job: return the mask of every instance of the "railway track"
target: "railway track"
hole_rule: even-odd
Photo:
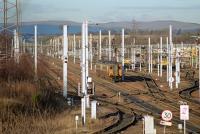
[[[150,75],[147,75],[143,77],[144,80],[147,86],[148,90],[149,90],[151,95],[155,98],[161,101],[167,100],[166,99],[166,97],[162,92],[158,86],[155,81]]]
[[[116,93],[119,92],[120,92],[122,96],[130,101],[135,104],[152,113],[156,118],[160,119],[160,116],[163,110],[163,109],[158,108],[155,106],[138,98],[138,97],[133,96],[123,91],[125,90],[118,88],[117,88],[112,85],[108,84],[104,84],[106,83],[102,84],[102,86],[105,85],[103,86],[107,88],[107,89],[115,91]],[[187,124],[187,131],[192,133],[196,134],[200,133],[200,128],[193,125],[194,124],[188,123]],[[173,121],[175,124],[179,124],[182,123],[179,119],[179,117],[175,116],[174,115]],[[94,82],[97,83],[97,81]],[[100,84],[99,82],[98,84]]]
[[[120,111],[119,109],[117,114],[118,118],[118,121],[115,123],[105,128],[104,129],[97,132],[95,132],[95,134],[102,133],[108,134],[121,132],[122,131],[126,129],[131,126],[136,124],[138,120],[138,117],[136,113],[131,114],[126,112],[126,110],[124,110],[120,109]],[[52,84],[53,83],[49,80],[56,76],[55,74],[59,73],[60,72],[55,70],[57,69],[50,68],[48,64],[47,64],[43,61],[41,60],[43,59],[40,59],[43,64],[47,67],[47,71],[52,75],[50,79],[50,75],[49,78],[47,81],[51,86]],[[75,92],[79,91],[78,90],[76,86],[73,85],[75,84],[72,79],[70,83],[70,81],[68,81],[69,86],[74,89]],[[100,102],[106,103],[105,102],[100,100],[101,99],[94,98],[97,100]],[[119,108],[119,106],[115,105],[111,105],[115,107],[115,108]],[[56,93],[62,94],[62,92],[58,92]]]
[[[112,86],[114,85],[107,82],[103,83],[102,83],[98,80],[100,79],[94,78],[95,83],[103,87],[104,87],[109,90],[116,93],[121,92],[121,95],[125,98],[129,100],[129,102],[131,102],[144,109],[152,113],[156,118],[160,119],[160,115],[163,110],[151,104],[140,99],[139,98],[132,95],[124,91],[124,89],[120,89],[120,88],[116,86]],[[200,128],[195,126],[192,124],[188,122],[187,127],[188,132],[191,132],[195,134],[200,133]],[[177,124],[181,123],[181,122],[177,116],[175,116],[173,120],[174,123]],[[77,73],[77,71],[74,67],[73,69],[73,73]],[[150,85],[149,82],[148,84]],[[77,75],[79,75],[78,73]],[[170,104],[169,106],[171,106]]]
[[[188,88],[185,89],[179,92],[179,96],[182,98],[194,103],[199,104],[200,104],[200,101],[196,99],[194,99],[191,95],[192,93],[198,90],[199,90],[199,86],[198,81],[195,81],[192,87]]]

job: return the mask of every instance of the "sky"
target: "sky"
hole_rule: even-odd
[[[21,0],[22,13],[22,17],[23,21],[35,21],[58,20],[69,20],[78,22],[82,22],[83,20],[87,19],[91,22],[103,22],[124,21],[134,21],[132,20],[140,21],[144,21],[167,20],[174,20],[179,21],[196,23],[200,23],[200,0]]]

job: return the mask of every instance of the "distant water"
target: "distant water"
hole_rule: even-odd
[[[63,33],[62,26],[56,25],[52,25],[41,24],[37,25],[38,27],[38,35],[62,35]],[[25,36],[33,36],[34,34],[34,25],[23,25],[21,29],[21,33]],[[71,26],[68,26],[68,34],[80,34],[81,32],[81,26],[75,25]],[[95,33],[99,32],[100,28],[102,30],[105,30],[99,27],[89,27],[89,32],[91,33]]]

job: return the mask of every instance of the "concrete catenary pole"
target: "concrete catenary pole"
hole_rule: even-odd
[[[166,37],[166,43],[167,49],[166,54],[167,52],[166,56],[167,54],[167,83],[169,80],[169,50],[168,37]]]
[[[200,82],[200,45],[198,46],[199,50],[198,53],[199,51],[198,55],[199,53],[199,84]],[[199,85],[199,102],[200,100],[200,83]],[[197,45],[198,45],[198,44],[197,43]]]
[[[160,64],[159,53],[159,43],[158,43],[157,56],[157,75],[160,76],[160,67],[159,62]]]
[[[139,47],[140,57],[140,73],[142,70],[142,53],[141,46]]]
[[[109,46],[109,61],[111,61],[111,31],[108,31],[109,37],[109,42],[108,40]]]
[[[90,42],[89,40],[90,46],[90,70],[94,69],[93,68],[93,58],[92,45],[92,34],[90,34]]]
[[[174,79],[172,75],[173,71],[172,69],[173,63],[173,49],[172,34],[172,27],[170,24],[169,31],[169,50],[170,48],[169,53],[170,64],[169,69],[169,80],[170,90],[174,89],[173,88],[173,83]]]
[[[177,48],[176,53],[176,88],[178,88],[178,84],[180,83],[180,61],[179,56],[180,58],[179,52],[180,54],[180,50],[181,49]]]
[[[124,29],[122,29],[122,44],[121,42],[122,48],[121,56],[122,60],[122,81],[124,81]]]
[[[88,23],[86,20],[85,25],[85,39],[86,53],[86,81],[88,79],[89,73],[89,52],[88,39]]]
[[[99,34],[99,60],[101,60],[102,54],[102,40],[101,37],[102,39],[101,34],[102,34],[100,29]]]
[[[74,43],[73,47],[74,45],[74,51],[73,49],[74,53],[74,65],[76,62],[76,35],[74,33],[73,40],[73,45]]]
[[[42,55],[43,51],[43,42],[41,40],[40,47],[40,52]]]
[[[152,57],[153,53],[152,55],[153,51],[153,47],[152,44],[150,48],[151,56],[151,74],[153,70],[153,55]]]
[[[35,78],[37,78],[37,26],[36,24],[34,28],[35,34],[34,35],[35,43],[35,47],[34,51],[35,49],[34,54],[34,63],[35,67],[34,65],[35,74]]]
[[[191,44],[191,59],[192,69],[194,65],[194,58],[193,60],[194,56],[193,51],[193,46]]]
[[[131,67],[133,71],[134,63],[134,48],[132,46],[131,51]]]
[[[198,44],[195,49],[195,66],[197,70],[198,67]]]
[[[67,84],[68,86],[67,81],[68,83],[67,75],[68,71],[67,73],[68,65],[67,67],[68,59],[68,36],[67,29],[67,25],[64,25],[63,28],[63,95],[66,99],[67,97]]]
[[[160,37],[160,77],[162,77],[162,72],[163,74],[162,70],[163,66],[162,61],[163,63],[162,58],[163,48],[162,41],[162,37]]]
[[[82,87],[82,91],[83,97],[81,101],[82,101],[81,110],[82,108],[81,116],[82,114],[82,122],[84,125],[86,120],[85,119],[86,114],[85,111],[86,113],[85,109],[86,109],[85,103],[86,87],[86,51],[85,36],[86,32],[85,34],[86,27],[85,26],[85,22],[83,22],[82,27],[82,54],[81,52],[82,56],[81,56],[82,58],[81,63],[82,61],[81,67],[82,77],[81,75],[82,83],[81,81],[82,86],[80,87]]]
[[[150,37],[148,39],[148,69],[149,75],[151,72],[151,68],[150,70],[151,66],[151,50]]]
[[[19,63],[19,33],[18,35],[17,30],[14,30],[14,52],[15,62],[18,63]]]
[[[82,114],[82,122],[84,126],[86,122],[86,104],[87,100],[86,99],[88,98],[87,91],[87,83],[88,73],[87,75],[88,71],[88,56],[87,58],[88,54],[88,25],[87,21],[84,21],[82,25],[82,68],[81,66],[82,70],[82,78],[81,76],[82,82],[82,91],[83,97],[81,101],[82,101],[81,109],[82,113],[81,116]]]

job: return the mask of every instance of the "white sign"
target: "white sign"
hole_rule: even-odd
[[[168,126],[172,126],[172,122],[162,121],[161,119],[160,123],[161,125]]]
[[[163,114],[161,115],[163,120],[166,121],[170,121],[171,120],[173,116],[171,111],[167,110],[165,110],[161,113]]]
[[[189,105],[180,105],[180,120],[189,120]]]

